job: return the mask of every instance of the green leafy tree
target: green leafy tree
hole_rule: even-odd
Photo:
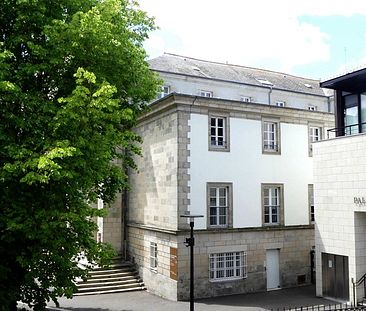
[[[97,226],[92,219],[101,212],[89,205],[101,197],[107,204],[113,201],[117,192],[127,187],[127,176],[121,168],[112,163],[113,159],[121,159],[124,167],[135,167],[131,155],[139,153],[138,143],[139,139],[131,130],[138,116],[157,92],[159,80],[149,69],[142,44],[149,32],[155,28],[154,22],[130,0],[1,0],[0,8],[0,311],[16,309],[16,301],[20,300],[39,310],[44,309],[47,301],[63,295],[70,297],[76,288],[73,281],[77,277],[84,277],[86,272],[78,267],[77,258],[85,255],[90,262],[101,262],[110,252],[108,246],[98,243],[92,238]]]

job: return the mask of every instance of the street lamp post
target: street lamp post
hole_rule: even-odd
[[[203,215],[195,215],[190,214],[186,215],[182,215],[179,217],[188,218],[189,218],[190,230],[190,237],[186,239],[185,243],[187,247],[190,247],[190,311],[194,311],[194,249],[195,241],[193,232],[194,224],[194,219],[196,218],[203,217]]]

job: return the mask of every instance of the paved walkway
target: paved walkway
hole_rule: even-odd
[[[296,307],[312,305],[329,304],[334,304],[334,302],[321,298],[315,296],[315,286],[306,286],[295,288],[261,293],[237,295],[196,300],[195,307],[195,311],[230,311],[234,310],[239,311],[274,309],[288,307]],[[91,311],[184,311],[189,310],[189,302],[172,302],[143,291],[141,292],[132,292],[113,294],[82,296],[77,296],[70,300],[65,298],[60,299],[60,309],[54,308],[54,304],[48,304],[51,310]]]

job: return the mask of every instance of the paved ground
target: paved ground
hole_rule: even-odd
[[[334,302],[321,298],[315,296],[315,286],[306,286],[303,287],[260,293],[241,295],[237,295],[222,297],[196,300],[195,307],[195,311],[224,311],[241,310],[245,311],[254,310],[274,309],[288,307],[296,307],[312,305],[329,304],[334,304]],[[135,292],[112,294],[85,296],[77,296],[70,300],[64,298],[60,299],[60,309],[54,308],[54,304],[49,305],[51,310],[91,311],[178,311],[189,310],[189,302],[171,302],[144,291],[142,292]]]

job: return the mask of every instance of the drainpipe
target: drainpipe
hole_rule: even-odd
[[[271,105],[271,100],[272,86],[269,88],[268,97],[268,105]]]
[[[121,215],[122,235],[123,235],[122,248],[123,256],[124,260],[127,260],[127,215],[128,205],[127,207],[128,202],[127,195],[128,195],[128,191],[126,189],[122,191],[121,210]]]

